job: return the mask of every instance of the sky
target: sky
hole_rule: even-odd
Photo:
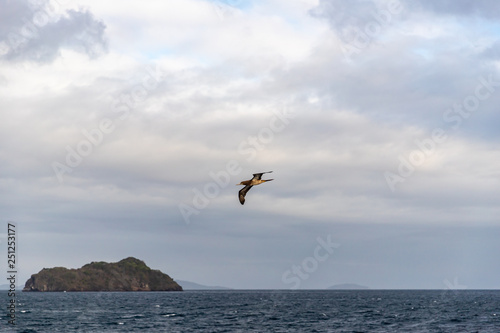
[[[43,268],[62,266],[74,269],[93,261],[115,262],[133,255],[178,280],[243,289],[316,289],[350,282],[376,289],[500,289],[500,204],[500,111],[500,3],[494,1],[370,0],[218,0],[148,1],[126,0],[119,2],[64,0],[0,0],[0,206],[3,223],[1,240],[2,268],[7,266],[7,223],[16,223],[16,250],[19,285]],[[238,201],[239,182],[257,172],[271,171],[272,182],[252,188],[243,207]]]

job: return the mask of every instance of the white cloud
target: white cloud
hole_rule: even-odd
[[[287,2],[283,1],[256,2],[219,15],[211,2],[189,0],[180,2],[104,2],[72,3],[60,8],[53,22],[60,22],[67,10],[79,10],[65,19],[75,33],[38,39],[39,44],[51,46],[50,58],[36,62],[21,51],[15,61],[5,56],[0,64],[0,158],[4,169],[0,182],[4,213],[32,232],[44,231],[43,237],[25,245],[26,258],[47,242],[68,245],[60,234],[93,237],[96,233],[88,225],[113,235],[116,248],[101,238],[92,255],[107,253],[120,256],[117,249],[139,250],[130,241],[141,230],[139,238],[149,243],[152,261],[165,249],[180,253],[173,270],[185,276],[197,276],[184,262],[200,262],[197,252],[210,253],[218,258],[209,279],[217,279],[227,262],[238,262],[237,253],[257,267],[276,273],[276,266],[257,253],[246,251],[253,246],[247,235],[264,246],[278,263],[305,255],[292,245],[314,241],[320,235],[338,230],[339,243],[350,243],[358,249],[339,259],[342,263],[359,262],[359,267],[370,266],[356,251],[379,251],[362,245],[352,234],[380,246],[382,229],[404,237],[406,228],[452,228],[455,224],[497,228],[498,160],[498,133],[494,127],[499,93],[495,91],[455,130],[442,118],[447,109],[474,93],[481,77],[498,77],[494,54],[485,58],[483,51],[499,39],[492,31],[476,51],[467,43],[482,30],[471,24],[461,28],[449,16],[423,10],[406,12],[348,64],[340,47],[346,42],[336,38],[327,21],[310,15],[310,9],[319,4],[314,1]],[[224,171],[229,160],[236,160],[241,168],[188,226],[177,209],[179,203],[192,204],[194,191],[214,181],[210,174]],[[388,186],[383,174],[388,171],[398,174],[399,161],[421,148],[414,142],[428,139],[436,127],[445,129],[447,137],[404,182],[398,183],[393,193]],[[51,167],[54,160],[65,165],[69,149],[76,150],[90,140],[85,133],[98,128],[106,118],[112,121],[113,129],[102,136],[80,163],[64,175],[62,184]],[[109,51],[91,58],[86,50],[65,42],[82,27],[79,14],[105,29],[98,34],[101,45],[109,40]],[[272,170],[274,181],[252,189],[243,208],[238,202],[236,183],[256,172]],[[288,110],[295,115],[279,130],[269,132],[277,112]],[[380,258],[380,264],[397,273],[402,267]],[[343,3],[353,16],[363,3],[352,4]],[[242,280],[240,287],[254,283],[236,266]],[[182,255],[182,241],[193,240],[188,254]],[[51,248],[45,251],[55,260],[45,266],[61,265]],[[165,246],[158,235],[166,235],[173,243]],[[428,240],[422,240],[411,249],[426,248]],[[280,273],[272,286],[283,287]],[[439,252],[439,237],[429,239]],[[38,264],[34,261],[25,269],[28,274]],[[416,286],[434,286],[430,280],[420,285],[415,279]],[[387,285],[381,277],[372,286]],[[77,253],[86,252],[81,241]],[[355,277],[363,268],[345,276]],[[429,14],[435,21],[425,24]],[[284,246],[274,250],[271,243]],[[254,285],[266,286],[264,279]],[[468,52],[456,54],[458,48]]]

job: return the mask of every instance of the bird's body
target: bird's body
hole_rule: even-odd
[[[264,173],[270,173],[273,171],[269,171],[269,172],[256,173],[254,174],[252,179],[244,181],[242,181],[238,184],[236,185],[245,185],[245,187],[240,190],[238,194],[240,203],[243,205],[245,201],[245,197],[248,191],[254,186],[268,181],[272,181],[273,179],[262,180],[261,178]]]

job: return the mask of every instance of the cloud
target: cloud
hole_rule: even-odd
[[[106,26],[100,21],[96,20],[88,10],[79,10],[67,9],[60,13],[60,5],[56,2],[47,4],[25,1],[20,1],[12,5],[13,1],[2,0],[1,6],[7,9],[0,14],[1,23],[0,28],[0,56],[6,60],[30,60],[40,62],[51,62],[58,56],[62,48],[70,48],[86,54],[93,59],[107,51],[107,43],[104,33]]]
[[[413,9],[419,9],[440,15],[466,17],[479,17],[491,20],[497,19],[500,14],[500,5],[499,3],[486,0],[471,1],[463,0],[452,1],[454,0],[435,1],[429,0],[422,0],[417,3],[410,0],[400,0],[406,5]]]
[[[326,18],[333,29],[338,31],[343,37],[348,38],[353,36],[348,36],[352,29],[361,29],[364,24],[373,19],[373,14],[377,9],[376,3],[373,1],[357,1],[347,2],[339,0],[337,1],[331,1],[321,0],[318,6],[311,10],[309,13],[315,17]]]
[[[329,96],[340,107],[368,114],[380,120],[403,124],[411,123],[431,129],[437,126],[449,127],[445,114],[456,104],[461,104],[471,96],[481,80],[492,77],[494,82],[500,78],[495,57],[497,36],[494,29],[487,29],[492,23],[483,19],[481,27],[474,28],[474,22],[457,22],[457,16],[446,15],[422,8],[414,10],[407,1],[356,1],[351,4],[324,1],[311,11],[312,15],[329,22],[335,37],[329,45],[325,43],[315,51],[316,61],[305,66],[301,74],[323,79],[315,82],[325,87],[324,82],[329,82],[330,91],[322,93]],[[481,100],[474,115],[461,123],[458,134],[497,136],[492,130],[483,131],[497,116],[494,110],[500,96],[494,92],[485,100]],[[399,3],[399,14],[390,9],[392,3]],[[348,39],[342,32],[346,29],[355,33]],[[429,21],[429,14],[434,17],[433,23]],[[486,11],[485,4],[478,6]]]
[[[73,257],[86,258],[75,267],[94,260],[115,261],[134,254],[173,276],[202,283],[235,287],[289,287],[282,282],[282,272],[312,255],[317,237],[331,234],[340,247],[303,287],[324,287],[336,283],[353,282],[378,287],[442,287],[442,280],[456,277],[462,251],[455,255],[446,248],[460,249],[459,243],[471,247],[471,258],[483,253],[476,239],[467,239],[466,231],[449,240],[445,230],[478,230],[475,234],[496,249],[486,230],[497,230],[499,174],[497,113],[499,98],[496,53],[498,38],[494,30],[482,35],[491,22],[479,15],[480,24],[456,24],[460,14],[442,14],[436,9],[413,10],[407,2],[401,1],[403,9],[362,47],[358,44],[349,62],[344,49],[354,43],[345,32],[363,31],[390,9],[385,1],[325,2],[300,1],[292,5],[285,1],[259,2],[234,8],[234,13],[220,18],[210,2],[187,1],[180,3],[152,2],[150,6],[134,1],[118,6],[102,1],[89,2],[86,10],[61,6],[49,12],[51,21],[37,27],[37,34],[18,49],[6,49],[0,67],[0,141],[2,212],[21,226],[26,274],[40,270],[41,266],[72,265]],[[196,191],[202,192],[225,170],[229,161],[237,161],[239,168],[187,225],[179,210],[179,204],[192,205]],[[2,37],[19,30],[43,8],[27,2],[9,2],[9,16],[0,25]],[[236,184],[255,172],[273,170],[274,182],[251,189],[244,207],[238,203]],[[384,176],[386,171],[399,175],[401,160],[416,160],[425,156],[392,192]],[[429,148],[429,140],[437,127],[444,131],[447,139]],[[53,167],[54,161],[67,166],[69,158],[74,161],[60,181]],[[418,264],[419,269],[404,269],[407,257]],[[278,113],[294,114],[284,122],[276,119]],[[60,249],[75,245],[71,256]],[[376,271],[372,280],[354,280],[368,275]],[[453,111],[456,102],[468,113]],[[86,31],[91,37],[86,44],[81,41]],[[484,267],[470,260],[467,267]],[[103,122],[110,122],[109,131],[103,131]],[[494,83],[478,89],[484,80]],[[94,45],[108,52],[93,52]],[[234,275],[227,279],[228,266]]]

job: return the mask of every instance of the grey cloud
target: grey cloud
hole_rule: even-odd
[[[496,1],[484,0],[468,1],[470,0],[443,0],[439,1],[427,0],[416,1],[408,0],[399,0],[402,2],[412,10],[421,10],[431,12],[440,15],[456,15],[465,17],[468,16],[475,16],[493,20],[500,17],[500,3]]]
[[[370,0],[356,0],[352,1],[334,0],[321,0],[318,6],[310,10],[310,14],[315,17],[326,19],[330,25],[338,34],[341,39],[348,41],[354,39],[357,31],[362,30],[366,22],[373,21],[373,15],[377,10],[377,6],[375,2]]]
[[[28,13],[32,11],[28,1],[16,1],[2,0],[0,3],[2,9],[0,12],[0,36],[4,39],[13,27],[18,26],[21,22],[21,18]]]
[[[486,128],[482,123],[460,142],[452,138],[393,194],[383,178],[384,171],[397,171],[399,154],[407,156],[416,147],[413,140],[425,138],[429,129],[442,125],[442,114],[449,105],[473,93],[479,76],[497,73],[483,54],[457,53],[454,38],[434,40],[396,34],[388,44],[378,43],[347,65],[336,45],[324,41],[302,62],[251,69],[247,62],[170,72],[132,109],[128,118],[119,121],[111,103],[122,94],[131,94],[148,72],[140,68],[121,67],[118,79],[104,70],[93,81],[79,82],[53,92],[5,96],[0,101],[1,110],[17,110],[0,114],[0,156],[4,170],[0,179],[2,210],[7,218],[18,221],[22,234],[23,275],[33,273],[45,266],[81,265],[94,260],[117,261],[130,253],[179,279],[244,288],[289,288],[282,281],[282,273],[312,254],[317,237],[331,235],[341,246],[302,287],[318,288],[336,283],[355,282],[377,288],[446,288],[442,281],[459,275],[461,283],[474,287],[498,287],[498,260],[486,253],[498,253],[498,220],[498,173],[495,140],[487,147],[477,134]],[[116,128],[59,184],[50,163],[65,160],[67,146],[75,147],[85,138],[81,130],[91,130],[105,117],[115,120]],[[209,173],[223,171],[228,160],[237,160],[243,169],[187,226],[178,210],[179,202],[192,203],[193,191],[213,181]],[[51,59],[61,46],[86,49],[72,38],[82,32],[77,27],[96,25],[96,39],[103,38],[103,26],[87,12],[70,12],[58,26],[66,26],[69,33],[55,31],[56,24],[39,36],[53,52],[41,59]],[[298,115],[251,159],[237,151],[239,144],[268,125],[274,111],[285,106]],[[333,2],[347,12],[331,23],[339,28],[362,26],[382,2]],[[234,184],[256,171],[274,170],[272,184],[253,189],[244,208],[238,203]],[[498,99],[495,94],[464,125],[464,129],[488,113],[493,120]],[[429,51],[424,57],[414,51],[417,47]],[[464,245],[471,259],[463,261]],[[29,5],[18,10],[33,11]],[[458,274],[462,268],[471,273]],[[450,238],[448,232],[460,233]]]
[[[464,0],[444,0],[440,1],[426,0],[419,1],[405,0],[355,0],[351,1],[333,0],[320,0],[319,5],[310,10],[310,14],[315,17],[326,19],[333,29],[344,39],[348,39],[353,37],[354,30],[361,30],[365,28],[367,23],[373,21],[377,21],[381,11],[386,11],[389,7],[396,8],[400,11],[404,8],[407,9],[408,15],[403,16],[406,18],[411,17],[412,14],[424,12],[431,13],[438,15],[443,15],[465,17],[479,17],[492,20],[497,19],[500,15],[500,3],[495,1],[483,0],[474,1]]]
[[[490,60],[496,60],[500,59],[500,41],[497,41],[491,45],[481,52],[481,55],[484,56],[485,59]]]
[[[27,1],[14,2],[6,0],[0,0],[0,6],[7,9],[0,14],[0,39],[3,43],[1,58],[8,60],[30,60],[40,62],[50,62],[57,56],[61,48],[67,47],[86,54],[91,58],[95,58],[107,51],[107,41],[105,37],[105,25],[94,17],[89,11],[66,10],[63,16],[55,20],[54,7],[57,3],[51,4],[39,4],[35,5]]]
[[[443,127],[448,130],[458,122],[443,118],[445,113],[457,103],[462,104],[467,97],[473,96],[481,78],[488,78],[491,74],[497,83],[500,77],[495,61],[498,57],[498,42],[493,33],[485,38],[491,38],[490,45],[483,51],[477,47],[475,28],[468,29],[465,21],[462,33],[453,34],[447,33],[426,36],[412,33],[411,29],[425,25],[427,19],[432,20],[433,14],[468,15],[497,11],[498,4],[490,2],[440,2],[426,1],[416,8],[416,2],[400,1],[405,13],[397,17],[401,24],[385,25],[384,30],[391,39],[375,37],[361,47],[345,36],[344,31],[366,27],[366,22],[376,22],[373,13],[384,8],[389,2],[365,1],[321,1],[319,6],[310,11],[312,15],[326,19],[341,40],[335,45],[318,47],[310,61],[295,67],[293,71],[286,73],[287,81],[315,89],[320,99],[331,106],[353,110],[368,115],[377,121],[402,125],[413,124],[427,128]],[[487,137],[498,137],[498,131],[487,129],[489,124],[498,118],[496,108],[500,99],[497,85],[495,90],[488,98],[481,100],[473,117],[461,119],[459,132]],[[476,127],[474,117],[482,119],[482,125]],[[346,56],[344,48],[348,48],[354,52]],[[467,5],[476,8],[471,12],[466,11]]]

